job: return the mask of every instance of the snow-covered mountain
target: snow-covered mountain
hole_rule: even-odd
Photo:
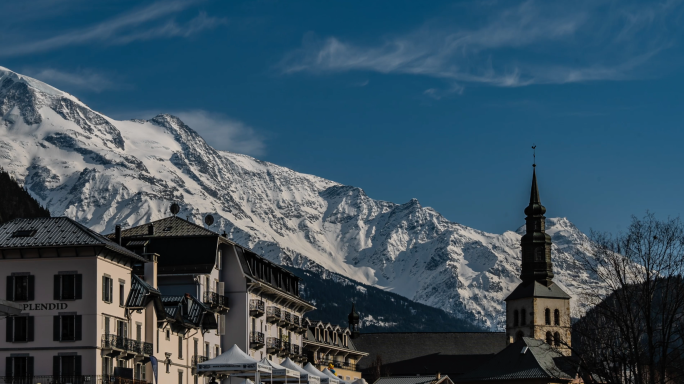
[[[210,229],[219,232],[226,231],[229,237],[276,262],[306,269],[332,271],[363,283],[382,287],[409,298],[497,329],[502,319],[503,299],[518,283],[520,230],[491,234],[448,221],[432,208],[422,206],[414,199],[404,204],[375,200],[366,195],[362,189],[301,173],[244,155],[216,150],[182,121],[171,115],[159,115],[150,120],[117,121],[92,110],[75,97],[36,80],[0,67],[0,165],[9,172],[55,215],[66,215],[100,232],[111,232],[116,224],[135,225],[168,216],[171,202],[178,201],[182,208],[180,215],[202,225],[205,214],[211,214],[217,219]],[[579,243],[586,237],[565,218],[549,218],[546,228],[553,238],[556,280],[574,293],[580,284],[595,283],[595,278],[583,272],[575,259]]]

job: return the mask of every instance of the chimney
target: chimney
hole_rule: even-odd
[[[153,236],[155,233],[154,225],[153,224],[149,224],[148,227],[148,235]]]
[[[436,377],[437,380],[440,380],[441,378],[441,373],[439,372],[437,372]]]
[[[122,243],[121,234],[121,225],[118,225],[118,223],[115,227],[115,242],[119,245],[123,244]]]

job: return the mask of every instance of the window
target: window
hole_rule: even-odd
[[[102,374],[105,375],[112,375],[113,373],[113,361],[111,357],[107,356],[104,356],[102,362]]]
[[[58,275],[54,275],[54,300],[71,300],[82,299],[82,275],[74,272],[60,272]]]
[[[210,344],[207,342],[205,342],[205,349],[204,354],[207,359],[209,359],[211,356],[211,351]],[[215,355],[214,357],[216,357]]]
[[[219,345],[215,345],[215,356],[213,357],[217,357],[220,356],[220,347]],[[263,355],[263,351],[262,354]],[[261,357],[263,358],[263,356]]]
[[[136,339],[139,343],[141,341],[142,331],[142,324],[140,323],[136,323]]]
[[[519,324],[519,312],[516,308],[516,310],[514,310],[513,321],[513,326],[518,326]]]
[[[516,334],[516,341],[522,340],[523,336],[524,338],[524,333],[522,331],[518,331]]]
[[[32,376],[34,373],[34,358],[25,354],[13,354],[6,358],[6,365],[5,376],[12,377],[12,376],[21,377]]]
[[[526,325],[526,312],[524,308],[522,309],[521,310],[521,325],[524,326]]]
[[[34,300],[35,284],[35,276],[31,275],[28,273],[13,273],[12,276],[8,276],[7,279],[6,299],[10,301],[27,301]]]
[[[111,331],[110,330],[110,323],[111,321],[109,317],[105,316],[104,319],[104,331],[106,335],[109,335]]]
[[[165,337],[167,341],[170,341],[170,330],[167,329],[166,332]]]
[[[157,329],[156,346],[156,352],[159,353],[160,338],[159,329]]]
[[[555,309],[554,312],[554,325],[560,326],[560,313],[558,309]]]
[[[6,342],[23,342],[34,341],[34,316],[18,316],[16,317],[10,317],[6,318]]]
[[[183,359],[183,337],[179,335],[178,338],[178,357],[179,359]]]
[[[178,373],[178,384],[183,384],[183,373],[184,372],[180,371]]]
[[[128,338],[128,323],[125,321],[118,320],[117,323],[117,332],[118,336],[126,338]]]
[[[554,346],[559,347],[561,346],[561,338],[559,332],[555,332],[554,335]]]
[[[546,332],[546,343],[550,345],[552,345],[553,341],[553,337],[551,333],[552,332]]]
[[[69,354],[71,355],[63,355],[53,356],[53,376],[81,376],[81,356],[75,355]]]
[[[111,277],[107,276],[103,276],[102,285],[102,300],[107,303],[112,303],[113,299],[113,281]]]
[[[167,360],[165,366],[166,364],[166,373],[170,373],[170,361]]]
[[[119,284],[119,306],[122,307],[125,305],[125,281],[121,281],[120,279]]]
[[[76,341],[81,340],[82,322],[82,316],[73,314],[62,314],[53,317],[53,341]]]
[[[551,313],[549,308],[546,308],[545,311],[545,324],[547,325],[551,325]]]

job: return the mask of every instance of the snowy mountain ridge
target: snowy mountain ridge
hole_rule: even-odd
[[[75,97],[36,80],[0,67],[0,164],[56,215],[66,215],[100,232],[111,232],[116,224],[131,226],[166,217],[172,201],[180,202],[182,209],[179,215],[202,225],[205,214],[212,214],[217,219],[210,229],[227,233],[230,238],[281,264],[318,271],[328,270],[366,284],[385,288],[415,301],[439,308],[489,327],[500,328],[502,319],[503,299],[518,284],[520,231],[491,234],[448,221],[432,208],[423,207],[414,199],[404,204],[373,200],[362,189],[301,173],[241,154],[215,150],[196,132],[174,116],[162,114],[148,120],[117,121],[90,109]],[[554,242],[554,266],[558,282],[574,294],[579,284],[596,283],[596,278],[583,272],[575,258],[586,236],[564,218],[548,218],[546,227]]]

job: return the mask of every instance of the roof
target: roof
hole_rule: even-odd
[[[177,237],[200,236],[220,236],[219,234],[189,221],[176,216],[171,216],[134,227],[122,229],[122,237],[142,237],[146,238],[165,237]],[[150,224],[154,226],[154,235],[149,235],[148,228]],[[106,236],[114,239],[114,232]]]
[[[147,283],[138,276],[134,274],[132,276],[131,288],[126,303],[126,307],[131,308],[144,308],[150,300],[161,295],[160,291]]]
[[[381,358],[384,366],[392,364],[393,374],[420,374],[441,372],[443,374],[456,374],[458,362],[468,358],[468,364],[479,363],[504,349],[506,345],[506,333],[482,332],[407,332],[405,333],[363,333],[353,340],[356,348],[369,353],[369,357],[360,361],[358,365],[360,370],[368,369],[377,356]],[[453,356],[459,356],[460,360],[456,360]],[[474,366],[467,367],[463,369],[470,369]],[[426,362],[432,362],[426,367]]]
[[[443,376],[439,379],[435,376],[393,376],[389,377],[381,377],[372,384],[436,384],[446,379],[449,376]]]
[[[522,282],[516,288],[505,300],[513,300],[523,298],[537,297],[542,298],[548,298],[571,299],[570,295],[563,291],[561,287],[554,283],[547,287],[537,281],[529,282],[528,283]]]
[[[343,342],[343,337],[338,337],[336,342],[333,342],[332,336],[329,337],[330,341],[326,341],[322,340],[318,341],[315,339],[315,335],[312,330],[316,328],[318,322],[314,322],[312,326],[307,327],[304,341],[309,342],[313,342],[332,346],[349,350],[354,351],[359,351],[351,338],[348,338],[348,345],[345,347],[342,342]],[[344,329],[340,329],[342,334],[349,330],[345,327]],[[327,325],[331,325],[329,322]],[[333,330],[335,327],[333,324]]]
[[[216,320],[212,313],[211,309],[192,295],[188,294],[184,296],[161,296],[161,301],[167,314],[169,319],[181,323],[182,326],[193,328],[202,327],[206,329],[216,329],[217,325]],[[191,301],[189,308],[187,306],[189,301]],[[209,312],[210,316],[204,316]]]
[[[0,249],[25,248],[60,247],[100,246],[128,257],[141,261],[147,261],[146,259],[75,221],[67,217],[51,217],[45,218],[15,219],[0,226]],[[12,236],[19,231],[29,231],[33,234],[27,236]]]
[[[488,381],[493,380],[512,380],[535,379],[573,380],[576,375],[577,370],[573,365],[569,357],[564,356],[550,345],[540,340],[529,338],[523,338],[509,345],[490,360],[476,369],[455,379],[460,382]]]

